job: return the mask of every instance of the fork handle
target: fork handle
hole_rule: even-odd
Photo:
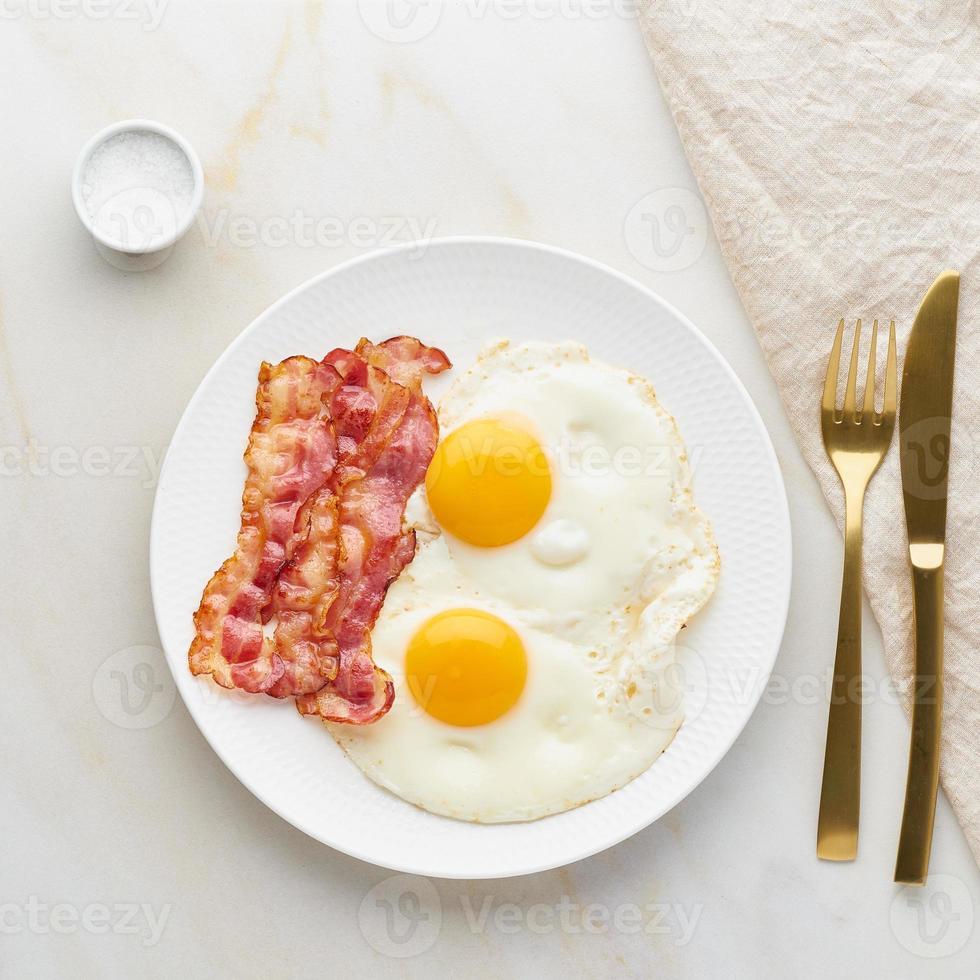
[[[844,561],[839,622],[833,682],[831,693],[817,835],[817,854],[822,860],[847,861],[856,859],[860,804],[861,746],[862,594],[861,584],[863,503],[865,486],[845,490],[845,528]]]

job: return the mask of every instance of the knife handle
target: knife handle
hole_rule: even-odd
[[[920,555],[918,562],[913,552],[913,570],[915,656],[914,677],[915,683],[910,750],[905,802],[895,874],[896,883],[924,884],[928,871],[938,787],[943,691],[943,606],[944,578],[942,545],[919,545],[920,550],[932,549]]]
[[[827,731],[817,834],[817,856],[823,860],[850,861],[856,859],[860,808],[861,763],[862,692],[860,687],[862,667],[862,535],[864,484],[845,489],[845,546],[837,643]]]

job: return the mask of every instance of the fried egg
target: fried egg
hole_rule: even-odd
[[[435,813],[479,822],[529,821],[606,795],[645,771],[666,748],[683,719],[683,695],[675,668],[676,634],[709,599],[719,574],[719,560],[710,525],[692,501],[690,464],[678,430],[644,378],[597,362],[579,344],[513,343],[502,340],[491,344],[453,385],[438,408],[441,438],[425,480],[405,513],[419,540],[416,558],[391,587],[372,637],[375,661],[393,676],[397,694],[391,711],[373,725],[329,725],[338,744],[370,778],[405,799]]]

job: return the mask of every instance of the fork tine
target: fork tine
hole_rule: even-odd
[[[868,361],[868,367],[864,390],[864,399],[861,419],[867,418],[869,422],[873,422],[874,418],[875,385],[876,371],[876,344],[878,328],[878,320],[874,319]]]
[[[833,344],[827,369],[824,393],[821,405],[823,412],[835,413],[836,398],[844,324],[845,320],[841,318]]]
[[[894,418],[897,407],[896,391],[897,387],[897,365],[895,323],[893,319],[890,323],[884,390],[883,413],[876,419],[879,423],[887,417]]]
[[[843,412],[845,416],[853,416],[856,408],[856,381],[860,336],[862,323],[858,318],[856,326],[844,399]]]

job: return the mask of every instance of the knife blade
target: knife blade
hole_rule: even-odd
[[[901,471],[913,586],[915,655],[912,729],[904,809],[895,874],[895,881],[921,885],[927,876],[937,795],[942,711],[943,611],[943,588],[954,363],[960,275],[954,271],[945,271],[930,286],[916,315],[904,360],[899,418]]]

